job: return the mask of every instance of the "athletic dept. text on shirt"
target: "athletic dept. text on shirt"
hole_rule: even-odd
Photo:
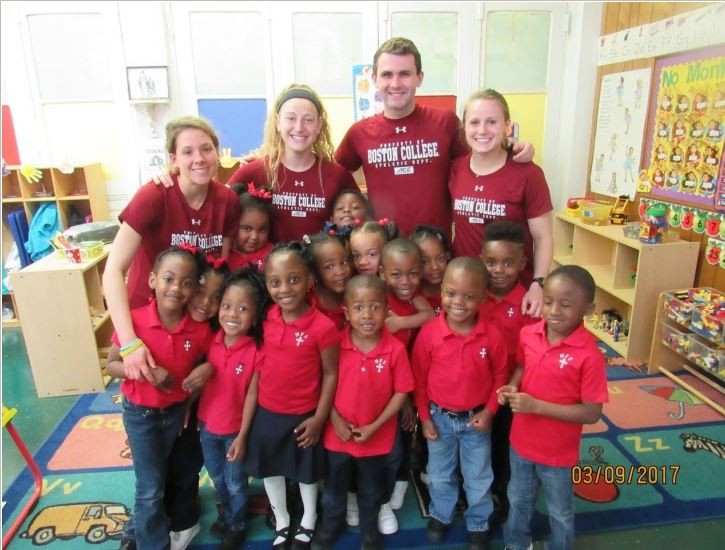
[[[320,196],[309,194],[295,194],[283,192],[284,193],[275,193],[272,198],[272,203],[277,209],[290,210],[293,217],[306,217],[308,212],[325,210],[326,204],[326,200],[324,196]]]
[[[420,139],[418,140],[405,141],[394,143],[385,143],[374,149],[368,149],[367,154],[367,158],[368,162],[377,168],[394,167],[396,174],[411,174],[415,171],[413,165],[431,163],[431,159],[439,157],[439,151],[438,142],[428,142]]]
[[[218,234],[201,234],[188,230],[181,233],[172,233],[171,238],[171,245],[178,245],[182,243],[186,243],[198,247],[204,251],[210,253],[221,252],[223,241],[223,236]]]
[[[497,202],[489,199],[484,200],[473,197],[466,197],[454,200],[454,210],[457,215],[464,216],[469,216],[469,223],[474,224],[483,224],[487,220],[496,220],[505,217],[506,213],[506,204]]]

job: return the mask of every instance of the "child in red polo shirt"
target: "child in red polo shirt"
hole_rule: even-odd
[[[508,379],[517,367],[516,356],[518,345],[518,336],[522,327],[537,320],[522,313],[522,302],[527,291],[520,281],[520,276],[526,264],[524,252],[525,237],[523,228],[519,223],[509,220],[499,220],[486,225],[484,229],[484,240],[481,257],[487,270],[489,283],[487,297],[479,313],[507,336],[504,340],[507,348],[508,356]],[[492,448],[491,453],[494,478],[492,489],[494,497],[494,514],[491,519],[491,523],[498,524],[504,523],[508,510],[506,491],[510,476],[509,455],[509,437],[512,414],[510,408],[505,405],[500,407],[494,419],[491,432]]]
[[[244,540],[246,533],[245,516],[247,497],[247,476],[241,460],[246,452],[246,441],[256,405],[258,374],[263,358],[261,348],[263,336],[262,324],[266,314],[268,298],[263,278],[254,267],[249,266],[235,272],[226,280],[219,310],[219,323],[221,327],[214,337],[207,356],[215,372],[202,391],[199,407],[200,435],[205,465],[214,483],[218,500],[224,512],[224,522],[221,527],[222,540],[220,548],[232,550],[238,548]]]
[[[441,308],[441,285],[444,273],[451,254],[450,242],[444,231],[439,228],[429,225],[421,224],[415,227],[410,239],[417,244],[421,252],[422,264],[422,271],[421,292],[428,301],[433,309],[436,316],[440,314]]]
[[[122,358],[144,344],[152,355],[157,366],[151,370],[157,382],[152,384],[142,379],[125,379],[120,386],[124,396],[122,417],[131,450],[136,480],[134,512],[133,532],[125,533],[126,538],[134,540],[139,548],[169,549],[169,521],[164,508],[163,498],[169,455],[183,422],[185,411],[184,403],[189,395],[181,386],[199,359],[205,354],[212,334],[208,324],[193,321],[185,309],[198,287],[202,261],[194,247],[184,246],[173,246],[158,255],[149,278],[149,285],[156,298],[146,306],[132,310],[131,315],[137,339],[122,348],[114,332],[106,370],[113,377],[126,378]]]
[[[413,389],[413,380],[406,351],[403,345],[385,329],[386,295],[385,285],[380,278],[368,275],[356,275],[348,284],[345,291],[345,313],[350,324],[341,341],[338,381],[334,404],[323,440],[328,453],[328,470],[322,502],[323,510],[323,524],[314,546],[321,549],[331,548],[345,528],[347,496],[347,488],[352,480],[356,480],[362,545],[363,549],[375,549],[383,547],[377,524],[381,499],[385,490],[384,477],[386,466],[386,455],[391,452],[396,434],[397,414],[403,405],[407,393]]]
[[[256,187],[254,183],[248,184],[236,184],[232,187],[239,195],[242,212],[234,245],[230,251],[228,260],[231,272],[251,264],[259,270],[263,271],[266,259],[274,244],[269,242],[270,227],[273,214],[272,195],[268,190]]]
[[[492,420],[498,408],[496,390],[507,377],[506,350],[501,332],[478,313],[486,295],[487,272],[479,258],[457,257],[447,265],[442,284],[442,314],[422,328],[413,348],[412,361],[415,383],[415,397],[423,435],[427,439],[429,458],[427,469],[430,480],[428,487],[431,498],[430,517],[425,534],[431,542],[441,543],[452,522],[459,495],[459,482],[456,473],[459,463],[468,506],[464,515],[469,538],[469,549],[488,549],[488,520],[493,508],[490,488],[493,478],[490,459],[490,432]]]
[[[602,406],[608,399],[604,358],[594,339],[584,328],[583,317],[594,311],[595,282],[589,272],[579,266],[567,265],[558,268],[546,278],[543,293],[543,321],[521,329],[518,357],[519,365],[509,383],[498,390],[500,404],[508,403],[514,414],[510,437],[511,478],[508,488],[510,511],[504,530],[504,540],[508,549],[528,549],[532,542],[530,527],[538,485],[542,485],[545,493],[551,532],[548,547],[560,549],[574,549],[574,513],[571,468],[578,460],[582,424],[594,424],[601,416]]]
[[[252,476],[262,478],[275,517],[276,527],[273,539],[273,548],[287,548],[290,536],[290,517],[287,506],[285,477],[298,482],[304,509],[303,516],[292,540],[292,549],[309,548],[317,517],[318,482],[325,476],[325,451],[319,440],[331,408],[337,382],[337,370],[339,333],[331,320],[307,302],[307,295],[313,283],[311,259],[300,242],[277,244],[268,257],[265,273],[266,286],[275,304],[270,309],[264,324],[265,356],[258,383],[258,405],[249,435],[246,467]]]
[[[345,286],[352,274],[351,266],[348,253],[343,242],[338,236],[327,233],[319,233],[311,236],[305,235],[303,241],[313,260],[315,279],[315,285],[310,294],[310,303],[331,319],[335,324],[338,330],[342,331],[346,325],[346,319],[343,306]]]

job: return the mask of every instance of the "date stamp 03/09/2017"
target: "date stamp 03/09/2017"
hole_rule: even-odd
[[[598,484],[602,482],[609,484],[625,485],[649,485],[658,484],[665,485],[669,484],[673,485],[677,484],[680,471],[680,465],[613,465],[600,464],[596,465],[574,465],[571,470],[571,479],[573,484]]]

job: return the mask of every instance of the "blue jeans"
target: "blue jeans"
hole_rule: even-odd
[[[574,520],[573,489],[571,481],[571,468],[547,466],[529,461],[519,455],[511,447],[510,452],[511,476],[508,487],[508,497],[510,504],[508,519],[504,527],[504,540],[507,548],[514,550],[523,550],[529,547],[532,541],[530,525],[533,517],[537,491],[540,484],[544,488],[550,526],[550,536],[545,545],[546,550],[569,550],[574,548]]]
[[[218,501],[223,507],[226,523],[235,531],[245,531],[245,518],[248,489],[248,477],[244,469],[242,460],[231,462],[227,460],[227,454],[237,434],[220,435],[209,432],[203,423],[200,423],[200,439],[206,468],[214,484]]]
[[[488,530],[488,520],[493,510],[491,490],[492,479],[490,432],[479,432],[466,425],[471,418],[453,418],[441,411],[440,407],[431,402],[430,409],[433,423],[438,434],[438,439],[434,441],[427,440],[429,456],[427,471],[430,478],[429,491],[431,499],[430,513],[433,518],[447,525],[452,523],[456,504],[458,500],[460,484],[456,467],[460,464],[468,507],[464,515],[468,532],[480,532]]]
[[[165,511],[163,500],[168,458],[183,421],[184,413],[184,404],[180,403],[164,409],[138,406],[124,398],[122,409],[122,417],[131,452],[136,482],[135,492],[134,519],[126,533],[135,539],[138,550],[165,550],[169,548],[169,521]]]

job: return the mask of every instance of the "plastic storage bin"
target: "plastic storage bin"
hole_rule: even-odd
[[[607,225],[609,222],[609,218],[613,205],[607,201],[585,200],[581,201],[581,218],[584,223],[595,225]]]
[[[711,373],[716,374],[725,372],[725,349],[720,348],[704,339],[694,334],[689,334],[688,337],[690,341],[688,347],[686,357],[701,368]]]
[[[691,292],[687,290],[672,292],[665,292],[663,305],[664,309],[664,313],[667,318],[676,322],[681,325],[689,327],[691,321],[692,311],[694,307],[690,293]]]
[[[690,341],[689,334],[679,330],[678,329],[667,324],[663,323],[662,326],[662,340],[663,344],[680,354],[684,356],[688,356],[688,351],[690,347]]]

